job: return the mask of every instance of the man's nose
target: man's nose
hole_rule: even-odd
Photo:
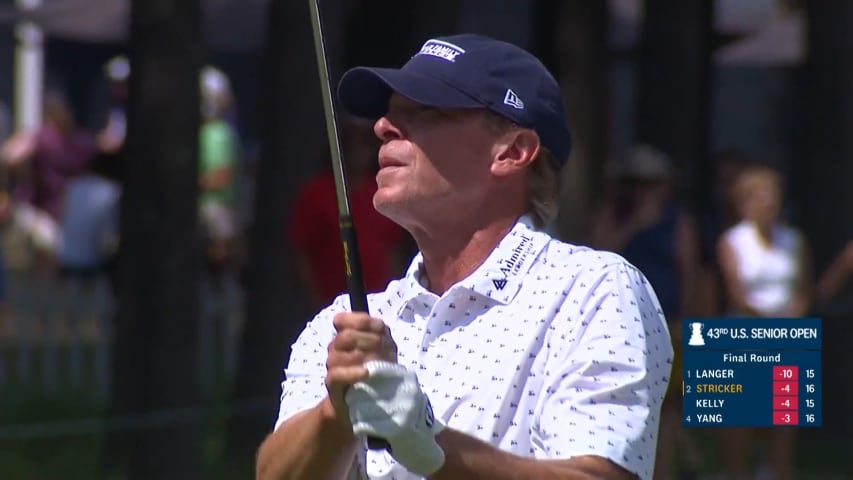
[[[387,116],[380,117],[374,125],[374,134],[384,143],[394,139],[402,138],[402,133],[400,129],[390,121]]]

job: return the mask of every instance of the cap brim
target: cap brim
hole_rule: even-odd
[[[380,118],[387,113],[391,95],[395,92],[418,103],[439,108],[484,108],[483,103],[437,78],[397,69],[388,68],[356,67],[346,72],[340,80],[338,88],[338,97],[343,107],[353,116],[374,119]]]

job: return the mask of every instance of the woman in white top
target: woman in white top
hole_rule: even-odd
[[[796,229],[783,223],[780,219],[782,203],[782,177],[769,167],[751,166],[742,171],[735,181],[733,194],[741,221],[722,234],[717,247],[728,311],[734,316],[777,317],[800,317],[806,315],[812,300],[813,284],[809,249],[802,234]],[[793,429],[779,428],[758,432],[752,429],[733,429],[724,431],[723,446],[727,478],[734,479],[748,478],[749,462],[757,433],[763,433],[766,458],[773,478],[779,480],[791,479],[794,475],[792,461],[795,457]]]

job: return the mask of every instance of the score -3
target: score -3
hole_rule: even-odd
[[[789,412],[775,411],[773,414],[773,425],[794,425],[798,424],[798,416],[797,412]],[[815,423],[815,414],[805,414],[805,423]]]

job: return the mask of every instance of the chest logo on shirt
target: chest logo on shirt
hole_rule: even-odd
[[[529,255],[533,246],[531,236],[520,235],[520,241],[518,245],[511,250],[509,258],[504,259],[499,262],[501,266],[500,271],[506,275],[517,275],[520,268],[525,258]],[[503,286],[498,286],[497,281],[495,281],[495,286],[499,289],[503,288]],[[504,279],[504,286],[506,282]]]
[[[504,279],[493,279],[493,283],[498,290],[502,290],[506,285],[508,280]]]

